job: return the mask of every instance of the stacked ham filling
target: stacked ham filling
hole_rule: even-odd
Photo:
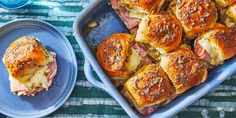
[[[27,86],[26,88],[25,84],[20,83],[19,81],[10,76],[11,86],[11,92],[16,93],[19,95],[33,95],[45,89],[47,90],[49,86],[50,87],[51,86],[55,76],[57,73],[57,67],[56,58],[56,54],[55,52],[51,52],[51,54],[53,57],[53,62],[50,63],[46,65],[47,67],[47,71],[44,72],[45,76],[46,74],[47,80],[48,81],[44,82],[46,84],[46,87],[36,85],[30,89],[27,89]],[[31,82],[29,83],[31,84],[35,84],[37,83]],[[41,83],[42,85],[43,83],[43,82]]]
[[[140,19],[132,17],[130,15],[129,11],[128,11],[123,7],[122,6],[120,1],[118,0],[111,0],[111,3],[113,8],[117,13],[120,17],[121,19],[125,24],[130,31],[131,33],[135,33],[137,31],[139,23],[140,23]]]

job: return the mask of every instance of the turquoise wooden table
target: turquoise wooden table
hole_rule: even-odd
[[[72,45],[77,57],[79,70],[78,71],[78,75],[76,85],[70,98],[66,101],[62,107],[47,117],[92,117],[118,118],[129,117],[126,113],[120,106],[117,102],[104,92],[98,90],[89,83],[86,79],[84,75],[83,68],[84,58],[82,53],[73,35],[72,28],[73,22],[77,15],[79,15],[81,10],[89,4],[93,0],[33,0],[32,3],[20,9],[10,11],[0,8],[0,25],[12,20],[22,18],[27,18],[38,19],[43,20],[50,23],[55,26],[63,32],[67,37]],[[220,85],[214,90],[210,93],[197,101],[190,106],[186,108],[175,116],[176,117],[180,118],[184,117],[189,118],[210,117],[214,118],[216,117],[221,118],[236,117],[236,75],[235,77],[230,78]],[[0,114],[0,117],[5,117],[4,115]]]

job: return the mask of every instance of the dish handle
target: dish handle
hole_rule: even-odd
[[[87,79],[90,83],[100,90],[107,92],[108,94],[112,96],[112,95],[108,90],[104,84],[95,79],[94,74],[93,76],[92,68],[88,60],[86,59],[85,58],[84,68],[84,72]]]

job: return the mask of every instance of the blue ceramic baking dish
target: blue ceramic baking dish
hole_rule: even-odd
[[[106,92],[114,98],[122,107],[128,114],[129,116],[134,118],[139,117],[144,117],[128,104],[126,100],[113,85],[111,81],[103,71],[99,65],[96,60],[94,46],[98,45],[100,41],[101,41],[106,37],[114,33],[123,32],[129,32],[125,26],[113,10],[109,4],[108,0],[96,0],[87,7],[82,12],[76,19],[73,26],[74,35],[85,57],[84,71],[87,78],[93,85],[102,90]],[[144,116],[147,118],[164,118],[173,116],[177,113],[203,96],[214,89],[218,85],[225,80],[231,76],[236,72],[236,57],[235,57],[228,60],[222,65],[211,70],[208,77],[207,81],[206,81],[200,85],[189,90],[175,99],[169,104],[161,108],[155,112],[148,116]],[[99,77],[100,77],[101,81],[96,80],[94,76],[93,68]],[[89,29],[88,24],[94,28]]]

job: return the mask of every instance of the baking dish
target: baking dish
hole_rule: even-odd
[[[73,28],[74,35],[85,57],[84,71],[87,79],[91,83],[96,87],[106,92],[116,100],[128,114],[129,116],[134,118],[138,117],[157,118],[164,118],[173,116],[177,113],[203,96],[214,89],[218,85],[225,80],[231,76],[236,72],[236,56],[228,60],[222,65],[215,68],[210,71],[207,81],[196,87],[194,87],[186,92],[175,99],[169,104],[159,109],[150,115],[148,116],[143,116],[137,112],[134,108],[130,106],[126,100],[114,86],[110,80],[100,67],[96,60],[94,46],[98,45],[100,41],[101,41],[106,37],[114,33],[123,32],[128,32],[128,30],[120,19],[113,10],[109,4],[109,0],[97,0],[93,2],[87,7],[81,13],[76,19],[74,23]],[[98,26],[94,28],[88,30],[87,25],[92,23]],[[100,77],[101,81],[96,80],[94,76],[93,68],[99,77]]]

